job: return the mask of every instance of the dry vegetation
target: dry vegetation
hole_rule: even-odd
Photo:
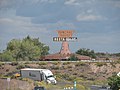
[[[28,62],[24,63],[19,63],[14,64],[15,62],[11,63],[13,64],[4,64],[0,63],[0,77],[1,77],[0,81],[0,85],[1,89],[0,90],[7,90],[6,83],[7,85],[6,79],[7,77],[11,77],[12,78],[11,83],[11,90],[25,90],[26,87],[26,90],[32,90],[35,84],[35,82],[31,80],[29,80],[18,78],[13,77],[13,74],[17,72],[22,68],[28,67],[31,68],[38,68],[49,69],[56,75],[58,83],[57,85],[47,85],[44,83],[37,83],[40,85],[46,86],[46,88],[49,88],[48,90],[52,90],[50,88],[54,87],[55,88],[63,88],[70,85],[71,87],[73,83],[75,79],[76,80],[78,84],[77,83],[77,87],[82,88],[82,90],[87,90],[89,85],[96,84],[104,84],[106,83],[106,79],[110,76],[115,73],[118,73],[120,69],[120,63],[94,63],[76,62],[36,62],[32,63]],[[57,89],[54,89],[55,90]]]

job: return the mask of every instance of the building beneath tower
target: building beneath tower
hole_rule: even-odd
[[[88,60],[92,59],[88,56],[81,55],[73,53],[72,54],[69,48],[69,44],[68,41],[72,41],[78,38],[74,37],[72,37],[72,35],[74,31],[72,30],[59,30],[57,31],[58,33],[58,37],[56,37],[52,40],[55,41],[53,40],[57,41],[61,41],[60,42],[62,41],[61,49],[60,50],[58,53],[46,55],[41,57],[40,60],[46,60],[44,61],[51,60],[63,60],[61,61],[65,60],[69,60],[70,57],[74,56],[79,60]]]

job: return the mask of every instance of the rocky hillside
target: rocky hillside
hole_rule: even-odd
[[[59,83],[64,82],[62,83],[73,82],[75,80],[76,80],[78,84],[79,83],[85,85],[90,84],[90,85],[94,83],[95,84],[102,83],[102,84],[106,83],[108,77],[112,76],[112,74],[115,74],[119,72],[120,70],[120,64],[118,63],[106,63],[100,62],[95,63],[85,62],[87,63],[83,62],[36,62],[30,63],[32,62],[28,62],[24,63],[10,64],[1,64],[0,67],[0,78],[1,76],[0,82],[3,82],[3,83],[0,84],[0,87],[5,87],[2,77],[3,78],[7,77],[9,76],[13,78],[14,78],[13,75],[16,72],[20,72],[18,71],[22,68],[37,68],[50,69],[54,74],[55,75],[56,75],[58,83],[58,85],[62,85],[60,84]],[[32,84],[28,84],[26,83],[27,86]],[[13,79],[13,81],[16,81],[16,79]],[[22,81],[17,79],[18,80],[17,82]]]

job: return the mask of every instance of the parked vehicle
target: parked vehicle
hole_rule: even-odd
[[[54,77],[52,72],[50,70],[46,69],[39,69],[29,68],[25,68],[20,70],[21,76],[23,78],[28,78],[39,81],[43,81],[43,80],[47,82],[48,83],[56,84],[58,82],[54,79],[56,78]]]

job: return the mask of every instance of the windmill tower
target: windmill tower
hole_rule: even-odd
[[[59,53],[62,55],[67,55],[71,54],[69,47],[69,46],[68,42],[71,41],[76,41],[77,37],[72,37],[72,36],[74,32],[73,30],[57,30],[58,36],[59,37],[55,37],[54,36],[53,41],[58,41],[62,42],[61,48]]]

